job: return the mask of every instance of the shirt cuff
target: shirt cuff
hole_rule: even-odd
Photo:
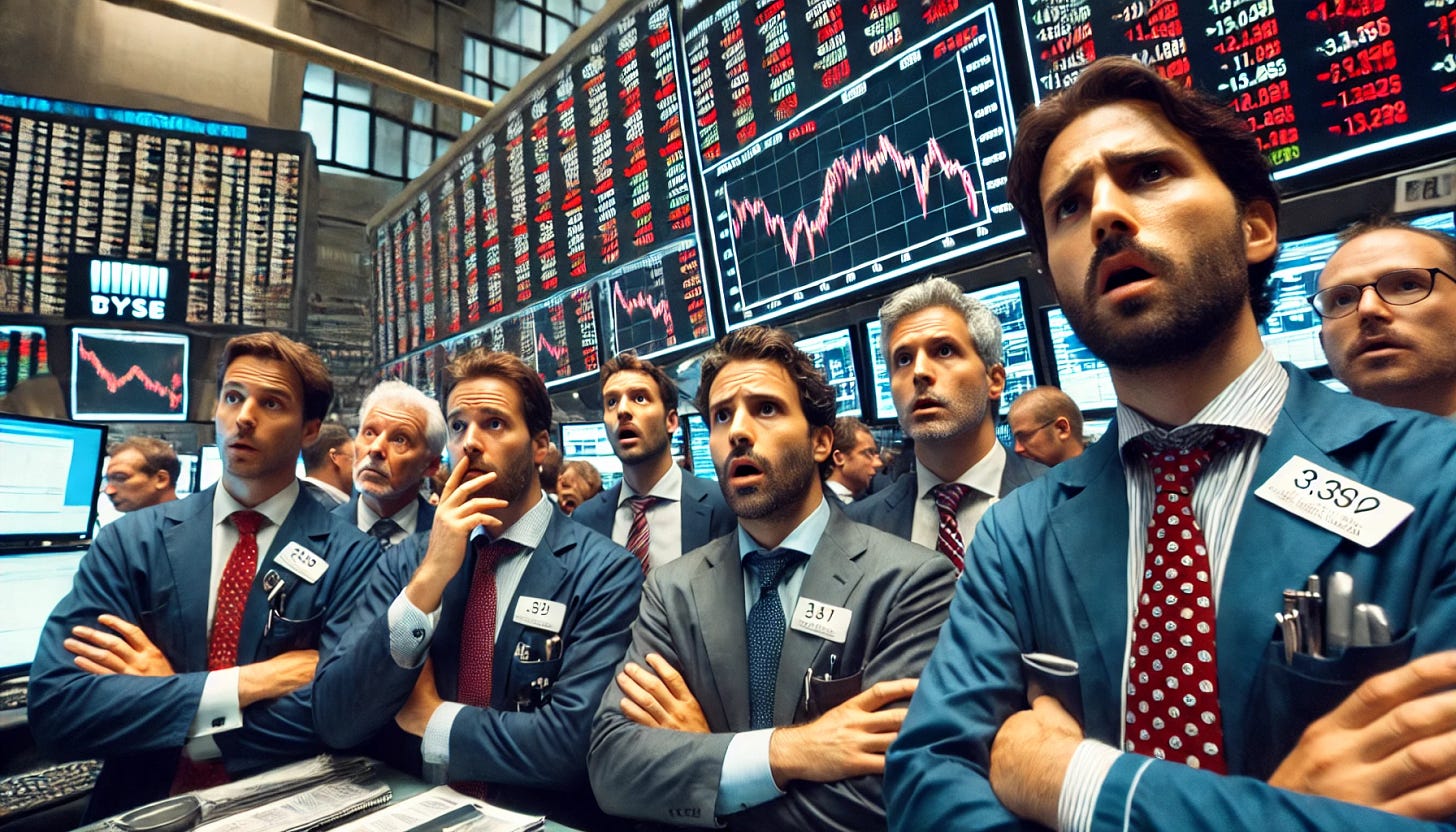
[[[467,706],[456,702],[444,702],[436,708],[429,720],[421,742],[421,757],[425,764],[439,767],[441,771],[449,765],[450,737],[453,724],[458,714]]]
[[[781,797],[785,793],[777,787],[769,761],[770,738],[775,728],[736,733],[726,750],[722,767],[715,811],[719,818],[743,811]]]
[[[221,753],[211,735],[240,728],[243,722],[238,696],[238,689],[240,668],[235,667],[207,673],[197,710],[187,732],[188,740],[185,747],[189,757],[194,760],[208,760],[220,757]]]
[[[1107,775],[1122,753],[1115,748],[1093,740],[1083,740],[1076,748],[1063,781],[1058,803],[1058,828],[1064,832],[1090,832],[1094,817],[1097,799]]]
[[[440,607],[429,614],[421,611],[407,599],[406,593],[402,590],[388,608],[387,615],[390,638],[390,654],[399,667],[413,670],[423,664],[436,626],[440,616]]]

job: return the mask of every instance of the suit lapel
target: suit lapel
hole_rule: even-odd
[[[725,724],[731,732],[749,729],[749,705],[747,693],[746,617],[744,611],[745,593],[736,535],[728,535],[713,542],[703,566],[692,579],[691,588],[696,608],[694,619],[690,624],[699,629],[707,654],[708,685],[699,698],[706,711],[716,705],[719,710],[719,724]],[[710,722],[714,722],[712,713],[707,713]]]
[[[244,612],[238,650],[239,663],[247,663],[255,660],[268,619],[269,610],[266,593],[262,588],[264,578],[270,569],[278,572],[286,584],[287,600],[284,615],[295,620],[312,617],[311,599],[317,590],[317,583],[310,584],[294,573],[277,564],[277,556],[289,543],[297,542],[319,556],[324,552],[328,538],[329,526],[323,509],[310,499],[296,499],[284,521],[274,536],[267,553],[260,558],[260,566],[253,580]],[[319,583],[327,578],[320,576]]]
[[[1085,701],[1093,708],[1112,699],[1107,713],[1097,714],[1090,707],[1086,714],[1089,730],[1110,729],[1120,734],[1121,715],[1114,712],[1121,683],[1127,633],[1127,567],[1129,548],[1126,484],[1117,446],[1115,427],[1109,427],[1107,439],[1092,446],[1071,472],[1085,473],[1086,480],[1075,480],[1069,475],[1066,488],[1080,491],[1050,511],[1049,522],[1058,555],[1062,560],[1062,569],[1071,576],[1074,593],[1084,612],[1080,618],[1090,625],[1093,656],[1076,655]],[[1033,602],[1056,603],[1053,599],[1041,598]]]
[[[162,612],[163,617],[172,621],[170,625],[158,629],[163,632],[170,631],[187,669],[206,669],[208,648],[207,611],[212,581],[212,512],[214,487],[196,499],[179,501],[169,504],[165,511],[167,525],[163,532],[165,555],[175,582],[175,594],[170,605],[174,608]]]
[[[843,608],[864,573],[854,561],[866,550],[865,538],[840,511],[831,511],[828,525],[807,565],[799,596]],[[778,672],[773,713],[775,725],[791,725],[804,695],[804,678],[807,668],[821,666],[819,659],[822,653],[839,651],[839,645],[819,637],[807,634],[787,627]]]
[[[690,488],[689,482],[695,478],[684,472],[682,488],[680,494],[680,521],[681,525],[680,540],[684,553],[697,548],[710,538],[711,507],[704,500],[705,494],[700,490]]]
[[[914,470],[897,480],[886,498],[877,525],[889,533],[906,540],[910,540],[913,533],[914,510],[918,481],[918,474]]]
[[[516,647],[521,641],[526,627],[512,619],[517,598],[528,597],[556,600],[569,605],[569,599],[557,598],[567,574],[563,561],[564,554],[575,546],[575,541],[565,533],[564,524],[571,521],[553,508],[550,522],[544,536],[532,555],[512,597],[496,599],[502,605],[497,614],[504,613],[503,621],[496,635],[492,669],[492,706],[506,709],[505,699],[508,695],[509,675]],[[568,617],[576,611],[567,609]]]

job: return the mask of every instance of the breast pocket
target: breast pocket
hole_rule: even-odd
[[[1405,664],[1410,660],[1417,631],[1413,628],[1391,644],[1347,648],[1338,659],[1318,658],[1296,653],[1292,662],[1285,662],[1283,639],[1275,639],[1266,648],[1262,675],[1262,696],[1256,699],[1250,717],[1249,769],[1243,773],[1264,779],[1272,774],[1309,724],[1333,710],[1367,679]]]
[[[268,614],[268,620],[259,648],[258,661],[266,660],[294,650],[317,649],[324,618],[324,613],[301,619],[290,619],[271,609]]]
[[[532,711],[549,704],[553,687],[560,673],[563,662],[564,642],[559,634],[526,627],[513,650],[507,682],[505,706],[518,711]]]

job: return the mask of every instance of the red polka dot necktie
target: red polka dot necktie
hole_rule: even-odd
[[[1143,571],[1127,671],[1125,750],[1224,774],[1226,770],[1217,673],[1216,622],[1210,566],[1205,537],[1193,513],[1191,500],[1195,482],[1214,454],[1226,450],[1234,436],[1230,431],[1217,431],[1204,447],[1155,448],[1142,438],[1132,447],[1149,462],[1155,489],[1152,517],[1148,526]]]
[[[243,614],[251,588],[256,576],[259,555],[257,533],[266,519],[260,512],[244,510],[232,513],[229,518],[240,534],[220,578],[213,625],[209,641],[208,671],[216,671],[236,666]]]
[[[496,569],[500,561],[518,552],[520,545],[505,539],[479,546],[461,629],[457,694],[460,704],[487,709],[491,704],[497,606]],[[477,781],[451,782],[452,787],[470,796],[485,800],[485,783]]]
[[[960,483],[942,483],[931,489],[939,516],[939,527],[937,543],[937,550],[946,555],[953,564],[958,574],[964,569],[964,542],[960,531],[957,517],[961,504],[972,489],[967,485]]]
[[[647,511],[661,499],[651,495],[628,498],[633,514],[626,547],[639,561],[644,575],[648,572],[650,565],[650,531],[646,515]]]

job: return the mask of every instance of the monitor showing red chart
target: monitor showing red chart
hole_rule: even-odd
[[[82,420],[131,421],[185,421],[187,416],[189,338],[181,334],[78,327],[72,331],[71,407],[73,419]]]

